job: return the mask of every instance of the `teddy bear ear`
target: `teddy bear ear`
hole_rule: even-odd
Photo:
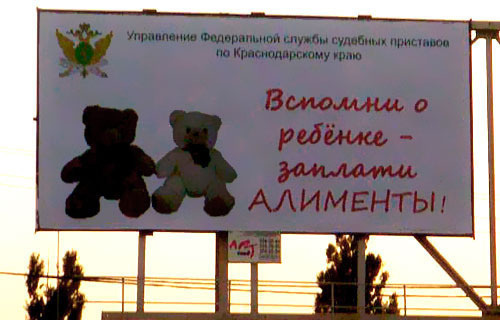
[[[100,107],[99,105],[94,105],[92,106],[88,106],[84,109],[83,116],[82,120],[83,124],[88,125],[92,120],[97,111]]]
[[[221,118],[215,115],[213,115],[212,117],[211,115],[211,120],[212,124],[216,129],[217,130],[219,129],[222,123]]]
[[[183,118],[186,113],[185,111],[179,110],[174,110],[170,115],[170,122],[171,126],[175,126],[174,125],[179,119]]]
[[[136,125],[138,121],[138,116],[134,109],[125,109],[123,112],[124,119],[129,123]]]

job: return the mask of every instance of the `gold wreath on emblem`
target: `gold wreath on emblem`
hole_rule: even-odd
[[[72,74],[79,72],[84,79],[90,73],[103,78],[109,77],[101,68],[109,63],[104,57],[110,45],[113,34],[112,32],[99,39],[92,44],[91,40],[103,34],[96,30],[91,30],[89,24],[84,23],[79,25],[79,29],[66,32],[66,34],[70,35],[77,40],[76,43],[56,29],[56,35],[58,43],[64,54],[65,58],[60,58],[59,65],[66,69],[58,75],[61,77],[66,77]]]

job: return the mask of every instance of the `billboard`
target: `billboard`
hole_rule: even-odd
[[[38,60],[38,177],[37,230],[144,230],[211,231],[219,230],[336,233],[473,235],[469,22],[287,17],[260,17],[216,15],[43,11],[39,11]]]

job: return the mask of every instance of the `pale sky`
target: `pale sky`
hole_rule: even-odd
[[[2,48],[0,56],[3,63],[1,74],[3,105],[0,109],[0,213],[3,219],[0,228],[0,272],[26,272],[30,254],[37,251],[45,261],[50,263],[50,274],[56,274],[57,236],[55,232],[35,232],[35,191],[36,127],[33,119],[36,115],[36,8],[140,11],[146,8],[162,12],[229,13],[247,14],[253,12],[281,15],[305,15],[351,17],[370,15],[377,18],[390,18],[500,21],[500,4],[496,1],[473,1],[461,3],[454,1],[421,1],[417,2],[385,1],[299,1],[295,2],[273,1],[258,1],[239,3],[235,1],[181,1],[173,2],[153,1],[66,1],[48,0],[35,2],[9,2],[0,13]],[[475,238],[431,238],[432,242],[470,284],[489,285],[489,257],[486,104],[484,43],[481,39],[472,48],[474,163]],[[212,278],[214,274],[215,238],[212,234],[155,233],[154,237],[148,237],[146,277]],[[60,237],[60,257],[69,249],[77,250],[86,275],[135,276],[137,271],[137,232],[61,232]],[[412,237],[371,236],[368,250],[382,255],[385,270],[389,271],[391,283],[428,283],[451,284],[451,280]],[[260,266],[259,279],[267,280],[315,281],[316,274],[325,268],[325,250],[328,243],[334,240],[332,236],[286,235],[282,237],[282,264]],[[0,317],[6,319],[23,319],[25,315],[24,307],[27,297],[24,278],[0,275]],[[85,284],[81,287],[89,300],[119,300],[121,291],[119,286],[97,286]],[[119,310],[119,305],[99,305],[87,304],[83,319],[98,319],[102,310]],[[230,279],[249,279],[249,265],[230,265]],[[494,75],[500,75],[500,45],[494,43]],[[146,290],[146,300],[180,300],[179,296],[153,295]],[[500,106],[500,80],[495,82],[495,105]],[[313,296],[293,300],[301,304],[313,304]],[[136,299],[133,287],[127,290],[127,300]],[[463,307],[472,308],[472,302],[461,300]],[[204,295],[199,300],[208,302],[213,295]],[[189,311],[188,307],[181,306],[174,310]],[[135,306],[129,305],[127,310],[134,310]],[[488,289],[481,294],[490,294]],[[146,305],[146,310],[154,309]]]

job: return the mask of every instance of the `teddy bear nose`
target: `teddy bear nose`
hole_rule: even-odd
[[[104,136],[103,139],[106,145],[110,145],[119,142],[120,138],[120,134],[118,130],[116,129],[111,129],[107,131]]]

